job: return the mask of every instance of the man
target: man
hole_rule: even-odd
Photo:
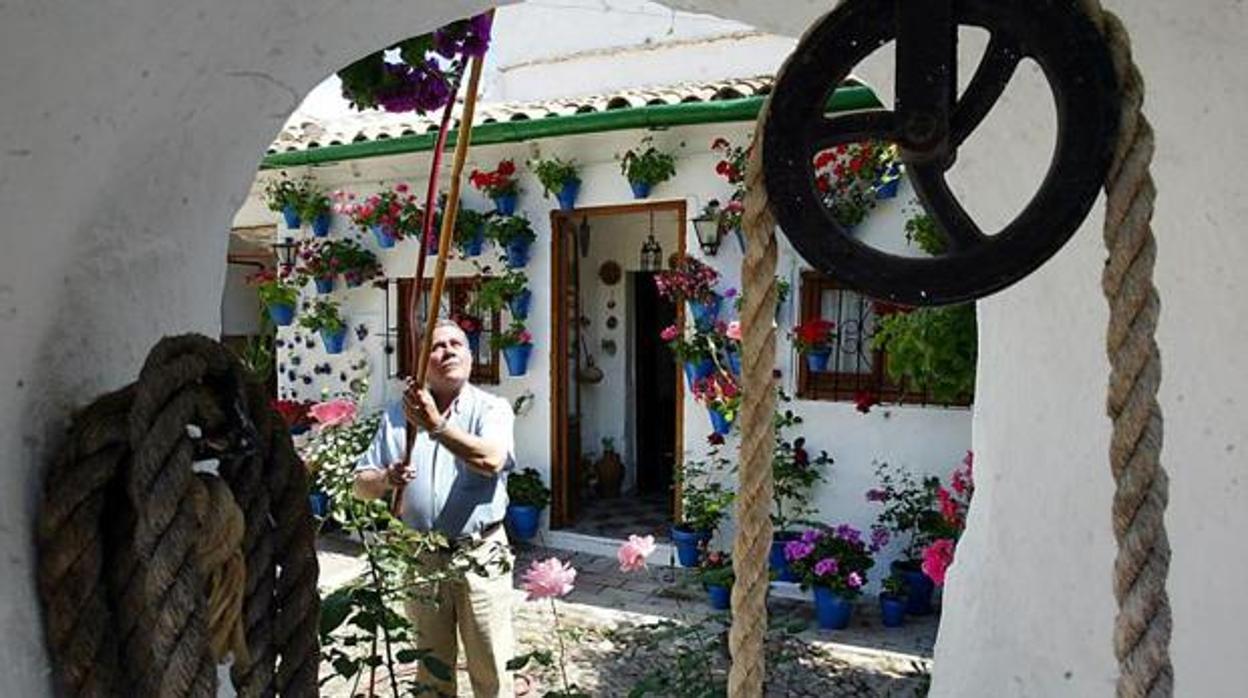
[[[474,695],[478,698],[512,697],[514,689],[506,664],[513,656],[511,557],[502,523],[507,506],[506,473],[514,467],[513,414],[509,402],[468,384],[473,361],[465,333],[453,321],[441,320],[434,329],[427,373],[428,389],[409,387],[402,402],[390,405],[368,452],[358,462],[354,489],[361,498],[387,497],[394,488],[403,488],[403,521],[414,530],[444,532],[455,550],[474,559],[485,571],[437,583],[431,599],[409,599],[406,610],[417,631],[419,648],[427,649],[453,669],[450,683],[436,680],[421,662],[418,680],[452,696],[456,695],[454,672],[457,656],[456,630],[462,639]],[[403,463],[408,421],[419,428],[407,463]],[[439,552],[420,563],[444,567],[450,562],[451,554]],[[506,562],[506,572],[497,562]]]

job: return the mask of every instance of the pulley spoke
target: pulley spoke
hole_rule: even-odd
[[[806,141],[813,146],[812,154],[838,145],[876,140],[892,141],[895,123],[895,113],[887,110],[872,110],[840,115],[816,121],[809,129]]]

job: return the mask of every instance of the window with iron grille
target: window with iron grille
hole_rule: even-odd
[[[880,402],[945,406],[965,406],[971,404],[970,398],[947,401],[936,400],[925,391],[889,379],[887,372],[887,353],[873,348],[872,342],[882,311],[886,313],[888,307],[841,285],[819,272],[807,271],[801,275],[800,294],[800,321],[805,322],[821,318],[835,322],[836,334],[826,372],[810,371],[803,356],[798,364],[797,396],[804,399],[836,401],[856,401],[865,396]]]
[[[396,369],[392,377],[406,377],[414,373],[416,358],[430,305],[431,279],[423,279],[419,307],[412,313],[409,305],[413,278],[392,279],[387,292],[394,294],[387,306],[396,308],[397,322],[393,329],[396,348],[397,361],[392,364]],[[473,355],[473,366],[470,381],[475,384],[497,384],[499,380],[499,351],[490,347],[490,338],[497,332],[500,325],[500,312],[494,312],[480,317],[482,328],[479,341]],[[438,316],[451,319],[460,314],[467,314],[473,305],[482,282],[490,277],[449,277],[445,279],[442,296],[438,305]]]

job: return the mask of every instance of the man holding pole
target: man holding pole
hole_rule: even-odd
[[[507,508],[506,475],[514,466],[513,414],[509,403],[468,383],[473,361],[465,333],[453,322],[441,319],[434,327],[426,366],[427,388],[409,385],[401,405],[397,402],[388,408],[372,444],[356,466],[355,491],[362,498],[378,498],[398,489],[403,521],[416,531],[441,531],[451,543],[451,551],[433,553],[418,563],[437,568],[448,567],[453,553],[469,556],[477,569],[436,584],[432,602],[411,599],[406,610],[418,633],[418,648],[427,649],[453,670],[450,683],[437,680],[421,662],[419,681],[456,696],[454,672],[457,655],[457,629],[465,650],[467,668],[475,697],[513,696],[513,681],[505,666],[515,653],[512,619],[512,557],[502,523]],[[407,458],[407,425],[418,427]]]

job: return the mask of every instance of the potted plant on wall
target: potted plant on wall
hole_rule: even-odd
[[[362,201],[357,201],[354,194],[338,192],[339,208],[358,228],[371,231],[380,248],[393,248],[397,241],[422,230],[423,213],[406,183],[399,183],[389,189],[369,195]]]
[[[616,155],[621,164],[621,172],[627,179],[636,199],[643,199],[648,197],[653,187],[674,177],[676,171],[674,154],[658,150],[653,144],[653,139],[649,136],[645,136],[638,147],[627,151],[622,155]]]
[[[708,599],[711,607],[716,610],[729,610],[731,605],[731,590],[735,580],[735,576],[729,552],[711,551],[706,554],[700,564],[698,572],[699,580],[708,593]]]
[[[302,327],[320,334],[326,354],[340,354],[344,347],[347,329],[347,323],[342,317],[337,303],[330,300],[317,299],[313,304],[311,311],[306,313],[300,318],[299,322]]]
[[[331,242],[334,258],[338,260],[338,266],[347,287],[352,288],[358,287],[367,282],[382,276],[382,266],[375,253],[365,248],[354,240],[348,239]]]
[[[696,380],[691,389],[693,398],[707,407],[713,431],[720,435],[728,435],[741,406],[741,391],[736,381],[729,373],[722,371],[715,371],[709,376]]]
[[[266,204],[270,210],[282,214],[286,227],[293,230],[301,228],[302,223],[301,212],[308,194],[314,187],[310,179],[305,177],[297,181],[289,179],[285,172],[281,172],[277,178],[266,183],[264,191]]]
[[[744,240],[741,229],[745,188],[745,174],[751,147],[733,146],[727,139],[719,137],[712,144],[712,150],[717,152],[720,158],[715,167],[716,174],[725,180],[733,188],[726,204],[719,209],[720,225],[723,230],[732,231],[737,239],[741,252],[745,253]]]
[[[527,319],[531,303],[532,293],[527,289],[528,277],[523,271],[509,270],[502,275],[485,279],[480,285],[474,307],[484,314],[494,313],[508,307],[513,318],[521,320]]]
[[[525,375],[533,346],[531,335],[522,322],[514,321],[506,331],[494,334],[491,338],[491,344],[493,348],[502,350],[510,376],[516,377]]]
[[[330,197],[322,190],[310,186],[304,193],[304,197],[299,210],[301,218],[306,221],[310,221],[311,229],[314,236],[322,238],[328,236],[331,227],[333,204]]]
[[[482,253],[485,239],[485,231],[488,215],[471,209],[461,207],[456,220],[456,236],[455,241],[463,257],[477,257]]]
[[[323,295],[333,292],[336,275],[342,270],[343,262],[341,255],[342,247],[331,240],[313,240],[300,243],[298,250],[299,263],[296,272],[300,277],[313,279],[318,293]]]
[[[809,502],[814,487],[821,482],[826,482],[826,473],[834,460],[824,451],[819,451],[813,457],[807,448],[805,437],[788,438],[787,432],[803,423],[803,419],[790,409],[778,410],[773,417],[775,428],[775,441],[772,464],[773,476],[773,507],[771,518],[773,529],[773,540],[769,558],[770,567],[780,581],[790,582],[797,581],[797,576],[788,568],[784,552],[784,545],[798,537],[797,526],[815,513]],[[783,403],[789,402],[790,397],[780,391],[778,399]]]
[[[818,626],[824,629],[842,629],[848,626],[855,601],[867,580],[866,573],[875,564],[860,531],[843,523],[835,528],[822,527],[808,530],[786,545],[785,554],[789,566],[799,576],[803,588],[813,588]]]
[[[534,537],[539,529],[541,511],[547,506],[550,500],[551,492],[544,484],[539,472],[531,467],[507,476],[507,488],[509,500],[506,515],[509,528],[518,539],[526,541]]]
[[[504,216],[510,216],[515,213],[519,190],[514,161],[510,159],[505,159],[500,161],[495,169],[490,171],[482,171],[474,169],[469,176],[470,183],[494,202],[498,214]]]
[[[827,371],[829,361],[833,344],[837,338],[834,322],[820,318],[812,318],[804,321],[793,327],[791,336],[794,348],[801,354],[805,356],[808,370],[815,372],[823,372]]]
[[[495,242],[500,248],[504,249],[505,265],[508,269],[523,267],[528,263],[530,246],[537,238],[526,216],[500,215],[491,218],[487,224],[485,233],[487,238]]]
[[[299,283],[286,274],[276,272],[270,269],[266,269],[248,277],[248,282],[256,286],[259,297],[264,304],[274,324],[278,326],[289,326],[293,321],[298,301]]]
[[[878,188],[888,179],[890,170],[897,163],[898,155],[896,146],[876,141],[867,141],[858,143],[842,144],[816,154],[813,160],[815,171],[815,184],[825,205],[830,209],[834,217],[844,228],[851,229],[861,223],[876,206]]]
[[[725,472],[732,467],[732,463],[714,448],[709,454],[708,460],[691,460],[677,463],[674,475],[674,486],[680,494],[681,500],[680,520],[672,526],[670,533],[681,566],[694,568],[698,563],[700,550],[710,541],[724,517],[730,513],[736,494],[715,479],[717,473]]]
[[[549,197],[553,194],[558,202],[560,209],[565,211],[573,209],[582,183],[574,159],[565,161],[557,157],[544,160],[540,159],[528,164],[543,186],[544,196]]]
[[[695,329],[690,332],[683,332],[675,325],[669,325],[660,332],[660,337],[672,352],[675,358],[684,368],[688,384],[691,389],[697,381],[711,376],[715,370],[715,363],[712,357],[713,349],[706,334]]]
[[[720,276],[716,270],[695,258],[688,255],[680,255],[673,264],[671,269],[655,274],[655,283],[659,295],[676,303],[687,302],[693,315],[695,327],[704,330],[712,327],[719,314],[722,298],[715,290]]]

